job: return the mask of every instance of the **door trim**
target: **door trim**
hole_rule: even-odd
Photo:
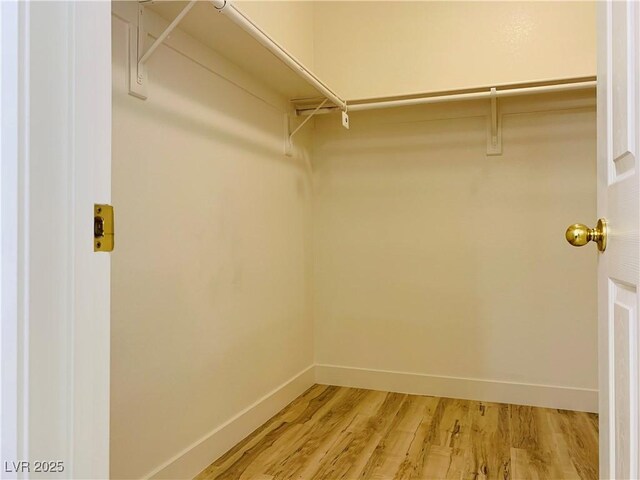
[[[108,254],[93,252],[93,203],[110,203],[111,137],[111,21],[110,2],[25,2],[0,2],[2,46],[0,106],[2,150],[0,196],[0,224],[2,241],[0,251],[2,324],[0,330],[2,444],[0,449],[1,461],[63,461],[64,470],[47,476],[51,478],[109,478],[109,432],[110,260]],[[2,478],[23,477],[19,473],[3,471]]]

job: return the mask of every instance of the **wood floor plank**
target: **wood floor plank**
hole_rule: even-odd
[[[220,475],[215,478],[236,478],[239,480],[252,480],[260,477],[267,476],[274,477],[266,473],[271,464],[281,458],[287,447],[293,439],[298,438],[301,431],[305,429],[303,424],[298,423],[293,425],[282,433],[277,439],[266,448],[259,451],[255,457],[251,461],[244,464],[242,469],[235,468],[234,470],[229,470],[226,475]]]
[[[388,393],[380,406],[376,411],[357,415],[345,433],[326,455],[323,462],[311,478],[313,480],[331,478],[336,480],[343,479],[353,479],[358,478],[368,459],[388,430],[407,395],[395,393]]]
[[[386,434],[380,440],[374,451],[368,456],[359,476],[362,479],[382,479],[407,477],[410,464],[409,460],[412,444],[418,436],[418,431],[426,416],[431,417],[429,412],[433,412],[438,401],[436,397],[406,396],[406,397]],[[423,442],[423,438],[417,442]]]
[[[470,436],[470,447],[467,452],[467,473],[470,477],[478,479],[506,480],[510,478],[511,460],[510,447],[504,439],[509,437],[509,410],[508,405],[482,402],[477,402],[472,409],[472,422]]]
[[[571,459],[569,448],[566,442],[566,440],[563,434],[554,433],[553,436],[555,441],[555,445],[562,471],[562,478],[565,480],[573,480],[580,479],[581,477],[575,467]]]
[[[422,412],[422,418],[420,423],[410,444],[404,460],[400,465],[396,474],[396,479],[401,480],[405,480],[418,479],[422,478],[422,473],[425,463],[425,459],[429,452],[430,444],[426,441],[431,432],[431,427],[437,411],[438,411],[441,399],[436,397],[425,397],[430,400],[426,403],[425,408]]]
[[[432,419],[428,437],[425,440],[430,446],[424,461],[420,478],[441,478],[445,479],[454,478],[462,478],[465,472],[466,451],[470,445],[471,418],[470,409],[472,402],[464,400],[441,398]],[[438,470],[440,477],[431,477],[431,462],[443,462],[443,456],[447,457],[447,468],[445,473]]]
[[[591,413],[583,412],[587,421],[589,425],[589,429],[592,434],[596,439],[598,438],[599,424],[599,417],[596,413]]]
[[[332,402],[341,400],[341,396],[346,396],[347,392],[337,387],[324,387],[316,384],[291,403],[282,411],[259,428],[197,476],[198,480],[212,479],[239,478],[241,471],[245,470],[250,463],[265,450],[270,447],[273,442],[289,428],[298,423],[312,419],[320,411],[326,410],[331,411]]]
[[[519,463],[519,473],[524,476],[519,478],[536,478],[559,479],[563,478],[562,462],[555,447],[555,440],[547,409],[525,406],[510,405],[510,419],[511,447],[521,451],[520,457],[527,460]]]
[[[571,462],[581,479],[597,479],[599,474],[598,469],[598,462],[591,462],[590,459],[594,458],[598,459],[598,439],[589,414],[564,410],[557,410],[553,417],[554,423],[558,426],[561,436],[566,447],[566,452]]]
[[[455,472],[451,472],[451,468],[453,456],[453,450],[451,447],[428,444],[424,458],[420,474],[417,478],[422,479],[446,479],[451,477]],[[462,478],[461,476],[457,478]]]
[[[540,478],[537,471],[530,468],[530,463],[527,450],[512,447],[510,450],[511,458],[511,473],[513,479],[524,480],[544,480],[544,478]]]
[[[360,444],[353,445],[345,451],[345,447],[353,437],[357,437],[356,433],[367,425],[369,420],[379,408],[383,406],[388,395],[384,392],[369,391],[366,397],[359,404],[357,408],[352,410],[339,428],[335,428],[330,436],[322,442],[322,448],[317,449],[306,462],[303,468],[297,472],[295,478],[307,480],[317,478],[332,478],[327,473],[335,470],[335,466],[342,464],[341,458],[343,454],[350,455]]]
[[[535,407],[516,405],[509,405],[510,423],[511,447],[517,449],[535,449],[538,447],[539,437],[536,426],[535,415]]]
[[[598,478],[598,417],[594,414],[521,406],[315,385],[198,475],[197,480],[278,480],[285,479],[308,480],[424,480],[447,479],[480,480],[541,479],[576,479],[589,480]]]
[[[199,474],[198,479],[204,479],[211,478],[215,472],[223,469],[234,462],[246,452],[259,443],[269,431],[280,426],[284,422],[289,421],[288,417],[310,403],[314,398],[318,398],[317,405],[321,406],[327,399],[340,390],[336,387],[331,387],[318,385],[314,385],[297,398],[281,411],[226,453],[209,467]]]
[[[315,470],[332,446],[338,439],[342,431],[347,428],[353,419],[362,408],[365,412],[372,402],[380,401],[380,393],[357,389],[344,389],[347,394],[343,401],[316,422],[310,424],[307,434],[293,445],[288,454],[270,468],[267,472],[278,478],[308,478]]]

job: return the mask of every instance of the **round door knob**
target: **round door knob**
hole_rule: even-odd
[[[574,224],[568,227],[565,234],[567,241],[572,245],[578,247],[583,246],[592,241],[596,243],[599,251],[603,252],[606,248],[607,232],[607,225],[605,219],[599,219],[595,228],[590,228],[583,224]]]
[[[569,226],[566,232],[566,238],[569,243],[574,246],[583,246],[587,244],[591,240],[592,236],[592,229],[583,224],[574,224]]]

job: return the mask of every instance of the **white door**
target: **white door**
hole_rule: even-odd
[[[639,239],[640,195],[640,169],[638,162],[640,80],[638,74],[640,5],[633,1],[607,1],[598,5],[598,216],[608,219],[608,239],[606,251],[600,255],[598,267],[599,324],[600,444],[600,478],[638,479],[639,446],[638,441],[638,334],[640,274],[640,243]]]
[[[94,203],[109,203],[111,159],[111,25],[110,2],[82,2],[0,1],[0,263],[0,305],[1,309],[0,338],[0,455],[0,478],[109,478],[109,286],[109,253],[93,252]]]

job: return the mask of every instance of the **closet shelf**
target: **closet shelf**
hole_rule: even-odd
[[[140,0],[140,4],[171,22],[169,27],[146,52],[138,51],[137,57],[143,65],[156,48],[179,22],[181,29],[204,44],[214,49],[282,95],[290,99],[294,105],[299,116],[338,110],[359,111],[424,104],[542,93],[595,88],[596,77],[585,77],[503,85],[481,88],[441,92],[431,92],[393,97],[364,99],[345,101],[301,62],[288,52],[248,17],[235,7],[231,0],[181,1],[159,1]],[[322,98],[326,98],[331,103],[318,109]]]
[[[342,126],[349,128],[348,112],[390,108],[435,103],[484,99],[488,100],[487,155],[500,155],[502,151],[501,126],[498,99],[506,96],[529,95],[573,90],[594,89],[597,85],[595,77],[586,77],[504,85],[454,91],[433,92],[395,97],[363,99],[347,102],[240,10],[233,5],[232,0],[180,1],[162,1],[140,0],[138,8],[138,28],[130,31],[130,94],[146,99],[146,62],[158,47],[179,24],[182,30],[205,45],[212,48],[292,102],[296,114],[308,116],[291,132],[289,119],[286,124],[288,130],[284,148],[285,155],[292,155],[292,137],[307,123],[309,117],[319,113],[342,112]],[[143,16],[146,7],[170,23],[150,46],[146,47]]]
[[[289,99],[310,99],[327,98],[335,107],[345,109],[346,102],[304,65],[274,40],[269,35],[234,6],[230,0],[196,1],[189,12],[180,19],[180,29],[223,55],[250,74],[260,79],[277,92]],[[190,3],[185,1],[162,1],[160,2],[144,2],[141,4],[172,23]]]

